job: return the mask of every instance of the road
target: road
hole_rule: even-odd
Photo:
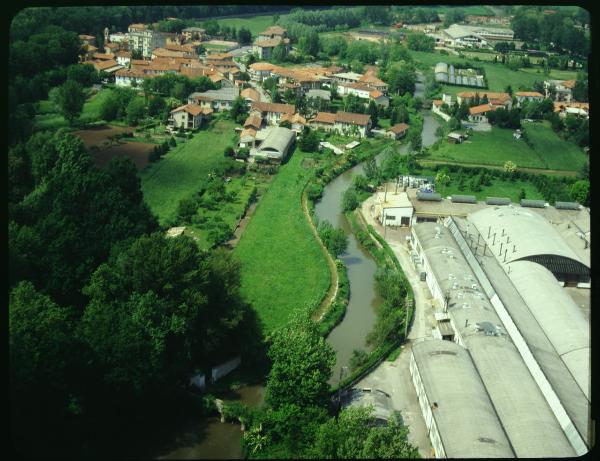
[[[374,371],[357,383],[356,387],[361,388],[381,389],[390,395],[393,409],[401,412],[405,424],[409,429],[409,441],[418,448],[420,455],[425,458],[430,457],[432,448],[409,370],[411,345],[426,338],[431,337],[431,330],[434,321],[431,295],[425,282],[420,281],[419,277],[412,263],[406,241],[406,236],[410,234],[407,229],[385,230],[374,218],[371,213],[371,206],[374,200],[374,195],[364,202],[361,211],[366,221],[374,227],[380,235],[384,236],[400,263],[408,280],[412,286],[415,298],[415,311],[413,323],[408,334],[408,341],[402,346],[402,350],[397,359],[392,362],[388,361],[382,362]]]

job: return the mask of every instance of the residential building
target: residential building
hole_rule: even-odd
[[[272,26],[261,32],[258,36],[258,40],[284,39],[287,34],[287,30],[279,26]]]
[[[261,82],[265,79],[271,77],[271,72],[279,66],[273,64],[265,62],[257,62],[250,65],[248,69],[251,80],[257,82]]]
[[[465,91],[457,93],[457,101],[459,105],[463,103],[463,100],[467,105],[477,96],[479,96],[480,100],[485,96],[490,104],[497,106],[502,106],[508,110],[512,109],[512,100],[511,96],[507,93],[499,92],[477,91]]]
[[[569,102],[554,102],[554,112],[557,112],[561,117],[565,117],[570,114],[578,117],[582,117],[589,118],[589,103],[585,102],[579,102],[571,101]]]
[[[309,99],[311,98],[322,99],[326,101],[330,101],[331,97],[331,93],[329,90],[315,89],[310,89],[306,94],[306,98]]]
[[[521,91],[513,93],[516,98],[519,108],[523,101],[529,101],[529,102],[533,101],[540,102],[544,99],[544,95],[538,92],[532,91]]]
[[[116,59],[117,63],[125,67],[129,67],[131,62],[131,52],[125,51],[117,51],[115,54]]]
[[[253,102],[261,102],[261,96],[259,92],[255,89],[253,88],[246,88],[240,92],[240,96],[245,99],[246,102],[250,104]]]
[[[210,90],[200,93],[196,92],[189,95],[188,100],[188,104],[198,104],[204,108],[211,108],[215,111],[230,110],[234,101],[239,95],[239,88],[235,87],[228,87],[224,88],[221,88],[217,90]]]
[[[270,125],[278,125],[280,122],[283,115],[286,114],[289,116],[293,115],[295,111],[295,106],[286,104],[273,103],[259,102],[257,101],[252,103],[251,108],[261,113],[262,116],[266,123]]]
[[[390,98],[389,97],[378,90],[372,90],[369,94],[369,99],[374,101],[377,105],[380,105],[384,107],[388,107],[390,102]]]
[[[188,57],[185,52],[181,51],[177,51],[169,49],[163,48],[154,48],[151,53],[151,59],[153,60],[157,58],[186,58]]]
[[[119,43],[105,43],[104,45],[104,49],[106,54],[115,54],[119,51],[121,47]]]
[[[93,61],[87,61],[83,64],[92,64],[97,72],[101,72],[101,71],[109,74],[113,74],[123,68],[123,66],[113,59],[108,59],[110,60],[106,60],[100,61],[99,60]]]
[[[129,38],[129,36],[128,35],[121,32],[117,32],[119,33],[113,33],[108,36],[109,40],[108,41],[112,43],[119,43],[123,44],[124,42],[128,42]]]
[[[399,123],[395,125],[390,127],[387,131],[388,136],[396,140],[403,138],[406,134],[409,128],[409,125],[405,123]]]
[[[297,134],[301,133],[304,129],[308,121],[298,113],[291,115],[287,114],[283,114],[280,120],[280,124],[286,121],[289,121],[291,125],[291,129]]]
[[[499,107],[488,103],[489,104],[484,104],[472,107],[469,108],[469,112],[468,119],[470,122],[481,123],[488,123],[487,113],[494,111]]]
[[[123,87],[132,87],[130,86],[140,87],[146,78],[152,78],[154,75],[149,75],[144,73],[139,67],[133,67],[129,69],[124,68],[119,70],[115,73],[115,82],[116,86]]]
[[[131,24],[128,28],[128,34],[129,38],[128,42],[130,51],[141,51],[143,56],[148,58],[152,56],[152,51],[156,48],[164,47],[166,43],[166,37],[159,32],[149,29],[145,24]]]
[[[544,82],[545,97],[547,98],[552,97],[552,93],[554,92],[554,97],[552,98],[556,101],[563,101],[570,102],[572,99],[572,89],[574,88],[576,81],[574,80],[548,80]]]
[[[202,28],[194,27],[190,27],[182,29],[182,34],[186,41],[200,40],[200,41],[204,39],[206,34],[206,30]]]
[[[204,119],[210,116],[213,111],[211,108],[204,108],[196,104],[186,104],[175,109],[170,112],[170,116],[168,122],[169,125],[175,129],[182,127],[186,129],[196,129],[200,127]]]
[[[377,90],[386,95],[388,91],[388,84],[384,82],[371,73],[368,74],[365,74],[359,79],[357,83],[361,83],[375,90]]]
[[[79,37],[81,40],[83,45],[89,45],[94,46],[96,45],[95,41],[95,37],[91,35],[81,34],[80,33]]]
[[[337,131],[345,134],[356,135],[360,137],[365,137],[369,134],[371,127],[371,119],[369,115],[351,113],[340,111],[336,113],[318,112],[316,117],[309,121],[309,125],[310,125],[316,128],[322,128],[328,131]]]
[[[262,40],[257,40],[253,43],[252,52],[257,55],[259,59],[267,60],[271,58],[274,48],[282,43],[284,47],[286,55],[289,51],[289,43],[290,43],[288,38],[281,39],[275,38],[276,39]]]
[[[240,137],[239,148],[254,148],[255,146],[257,131],[254,127],[249,127],[243,129],[240,133]]]
[[[342,83],[358,83],[358,82],[363,76],[364,75],[353,72],[345,72],[341,73],[337,73],[332,75],[333,80],[341,84]]]

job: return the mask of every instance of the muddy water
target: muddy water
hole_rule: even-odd
[[[239,423],[221,423],[218,416],[200,417],[183,419],[181,426],[175,431],[175,435],[155,453],[154,459],[242,459],[241,439],[242,435]],[[249,406],[256,406],[262,404],[264,400],[264,386],[244,386],[237,390],[217,395],[217,397],[227,401],[238,401]]]

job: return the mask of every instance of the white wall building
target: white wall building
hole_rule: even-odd
[[[412,224],[412,220],[414,212],[414,208],[405,191],[396,193],[392,190],[386,192],[378,192],[375,199],[374,210],[375,216],[381,224],[385,224],[389,226],[405,226],[410,227]]]

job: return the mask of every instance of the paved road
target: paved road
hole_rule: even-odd
[[[433,309],[431,303],[431,296],[425,282],[421,282],[410,259],[410,254],[406,242],[406,236],[410,234],[407,229],[394,230],[390,229],[384,230],[371,214],[370,209],[373,202],[373,196],[364,202],[361,211],[367,222],[373,226],[385,238],[397,257],[414,291],[416,309],[413,323],[408,335],[408,341],[403,345],[402,350],[397,359],[393,362],[385,361],[367,376],[357,383],[356,387],[367,387],[373,389],[380,389],[388,393],[391,398],[393,409],[401,412],[404,422],[410,428],[409,441],[418,448],[421,457],[430,457],[432,449],[427,430],[418,402],[409,370],[411,344],[431,336],[431,328],[433,324]]]

